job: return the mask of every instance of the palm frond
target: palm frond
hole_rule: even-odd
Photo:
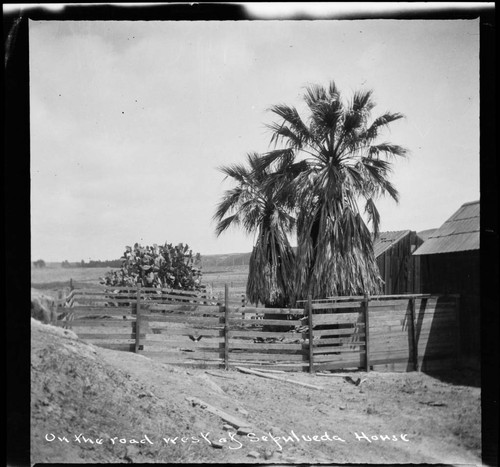
[[[377,237],[379,233],[380,219],[380,215],[372,198],[366,199],[365,211],[368,215],[369,219],[373,226],[373,237]]]
[[[303,141],[299,134],[294,133],[289,127],[283,125],[283,124],[272,123],[265,126],[272,132],[270,143],[276,145],[280,142],[284,142],[288,147],[297,149],[302,147]]]
[[[389,124],[403,118],[405,118],[403,114],[399,113],[392,113],[388,112],[378,117],[377,117],[366,131],[365,138],[369,140],[373,140],[379,136],[381,129],[389,126]]]
[[[232,178],[239,182],[243,182],[248,175],[248,170],[244,165],[240,164],[232,164],[220,167],[217,169],[228,177]]]
[[[216,211],[213,217],[214,220],[219,221],[230,211],[237,208],[238,203],[240,202],[244,194],[243,189],[239,186],[230,190],[226,190],[222,199],[217,206]]]
[[[401,146],[393,144],[387,143],[382,143],[380,144],[371,146],[369,149],[369,155],[373,157],[378,157],[382,154],[386,156],[393,157],[405,157],[408,153],[407,149]]]
[[[357,112],[370,112],[374,108],[375,104],[372,99],[373,92],[371,89],[366,91],[356,91],[353,96],[351,107],[352,111]]]
[[[234,215],[221,219],[218,223],[215,230],[216,236],[219,236],[231,226],[238,226],[240,223],[239,215],[235,214]]]
[[[276,141],[275,132],[277,128],[282,128],[288,125],[288,129],[294,136],[294,140],[299,141],[304,141],[310,138],[310,134],[309,129],[300,116],[296,108],[282,104],[273,106],[267,110],[275,114],[282,119],[281,125],[271,125],[271,129],[273,132],[271,139],[271,144]]]
[[[286,148],[284,149],[278,149],[270,151],[262,155],[256,162],[256,169],[260,171],[266,171],[271,172],[273,164],[282,164],[284,160],[290,160],[294,158],[295,154],[292,148]]]
[[[327,99],[327,93],[326,89],[322,86],[314,84],[305,87],[304,100],[311,110],[319,101],[323,101]]]

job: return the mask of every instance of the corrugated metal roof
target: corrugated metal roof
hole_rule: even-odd
[[[431,228],[433,229],[428,229],[418,232],[417,233],[418,237],[422,240],[422,242],[426,241],[437,229],[435,228]]]
[[[381,232],[375,240],[373,248],[374,248],[375,257],[378,257],[386,251],[394,244],[403,238],[411,232],[410,230],[405,230],[403,231],[393,231]]]
[[[474,201],[463,205],[438,229],[433,233],[429,237],[414,253],[414,255],[424,255],[475,250],[479,250],[480,211],[480,201]]]

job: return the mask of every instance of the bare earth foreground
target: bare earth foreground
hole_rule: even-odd
[[[342,377],[324,377],[305,374],[278,375],[319,386],[319,390],[233,371],[176,368],[135,354],[102,349],[81,341],[71,332],[32,320],[31,363],[31,402],[32,420],[31,457],[33,463],[145,463],[263,463],[282,464],[305,463],[435,463],[480,465],[480,388],[449,384],[422,373],[354,373],[353,377],[367,379],[357,386]],[[193,405],[186,397],[195,397],[236,417],[248,421],[251,434],[238,434],[220,418],[199,405]]]

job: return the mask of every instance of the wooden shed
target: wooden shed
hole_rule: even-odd
[[[423,293],[460,294],[460,311],[459,316],[460,328],[461,356],[462,362],[478,367],[480,358],[480,233],[480,201],[464,203],[443,225],[432,233],[429,237],[413,254],[416,259],[415,265],[418,272],[418,288],[416,292]]]
[[[383,294],[395,294],[414,293],[416,287],[415,267],[414,263],[415,259],[411,254],[424,242],[415,231],[407,230],[395,231],[381,232],[374,242],[374,251],[379,271],[384,282],[384,287]]]

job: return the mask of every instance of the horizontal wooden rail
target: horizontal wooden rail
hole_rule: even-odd
[[[99,333],[79,333],[78,337],[82,339],[90,339],[88,340],[97,339],[115,340],[124,339],[136,339],[136,333],[117,334]],[[146,338],[146,334],[141,334],[141,338]]]
[[[228,321],[230,325],[249,325],[253,326],[260,325],[269,325],[283,327],[289,327],[298,326],[303,324],[303,322],[299,320],[279,320],[275,319],[255,320],[251,320],[240,318],[234,318],[230,316],[229,317]]]
[[[302,333],[294,332],[280,332],[272,331],[274,332],[247,330],[243,329],[229,329],[229,338],[239,338],[244,337],[249,339],[260,338],[271,338],[294,339],[302,339]]]
[[[304,346],[300,344],[288,343],[285,344],[281,343],[268,343],[266,342],[262,343],[258,342],[246,343],[238,343],[232,342],[228,345],[230,350],[239,349],[249,349],[258,352],[262,350],[295,350],[302,351],[304,348]]]
[[[341,309],[348,308],[357,309],[361,307],[362,303],[363,302],[325,302],[323,303],[312,303],[312,309],[314,310],[337,309]]]
[[[210,313],[223,315],[223,307],[221,306],[210,305],[192,304],[160,304],[150,303],[146,302],[142,302],[143,311],[143,315],[149,312],[167,312],[190,313],[205,314]]]
[[[354,313],[343,313],[325,314],[321,314],[317,315],[313,314],[313,326],[319,325],[338,324],[354,324],[359,321],[361,323],[363,319],[362,314],[358,312]]]

